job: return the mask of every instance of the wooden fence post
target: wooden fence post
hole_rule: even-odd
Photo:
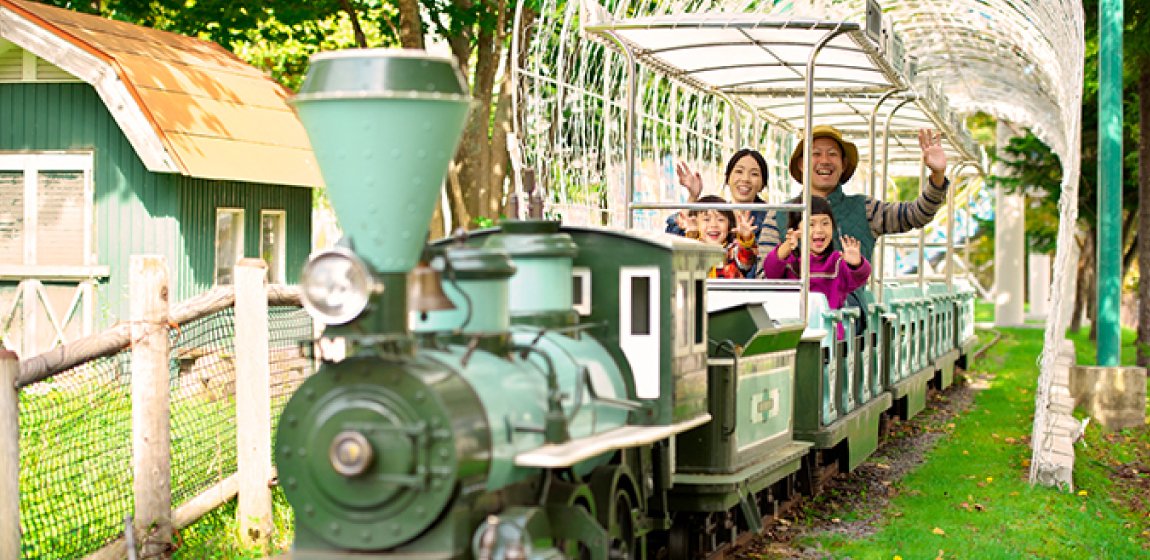
[[[0,349],[0,426],[5,426],[5,432],[0,438],[0,558],[21,558],[19,470],[19,425],[18,392],[15,385],[20,369],[19,359],[16,353],[5,349]]]
[[[131,255],[130,260],[130,301],[133,452],[134,531],[142,557],[169,557],[172,543],[171,492],[170,376],[169,363],[170,347],[168,323],[169,299],[167,266],[163,257],[152,255]]]
[[[266,281],[266,265],[263,260],[247,258],[237,262],[235,287],[236,411],[238,496],[237,519],[241,541],[246,546],[267,546],[273,529],[271,492],[269,482],[272,476],[271,453],[271,422],[268,303]]]

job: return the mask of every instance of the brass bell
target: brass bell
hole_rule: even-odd
[[[427,312],[441,310],[455,309],[455,306],[442,290],[440,273],[424,262],[420,262],[410,273],[408,280],[408,305],[409,311],[419,312],[424,318]]]

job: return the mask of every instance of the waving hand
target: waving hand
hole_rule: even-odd
[[[736,219],[736,223],[733,230],[739,238],[745,239],[753,237],[755,229],[750,215],[750,211],[746,210],[735,210],[734,213]]]
[[[920,129],[918,135],[919,144],[922,150],[923,163],[931,170],[931,180],[936,185],[941,185],[945,180],[945,174],[947,162],[947,156],[944,148],[942,144],[942,133],[929,129]]]
[[[854,237],[843,235],[841,239],[843,248],[843,258],[851,267],[858,267],[862,261],[860,246],[860,242]]]
[[[680,185],[687,189],[688,193],[688,202],[696,202],[699,198],[703,188],[701,176],[698,172],[694,172],[687,164],[680,162],[676,164],[676,172]]]

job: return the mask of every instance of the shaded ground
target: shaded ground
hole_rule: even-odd
[[[874,533],[877,519],[897,492],[896,482],[923,463],[925,456],[953,425],[951,420],[969,408],[977,391],[986,386],[986,378],[956,375],[955,384],[944,392],[933,395],[927,409],[908,422],[899,422],[892,426],[889,436],[872,457],[852,473],[836,477],[822,495],[813,499],[807,498],[779,522],[765,530],[765,536],[756,539],[733,555],[737,558],[823,558],[830,557],[824,552],[803,545],[804,537],[826,534],[838,535],[850,540],[862,539]],[[976,372],[968,375],[993,376]]]

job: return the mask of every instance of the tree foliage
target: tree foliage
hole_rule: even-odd
[[[1058,156],[1044,143],[1028,130],[1025,136],[1012,138],[1004,150],[1005,154],[992,153],[992,161],[1003,164],[1010,172],[1005,175],[991,176],[991,185],[1002,187],[1008,193],[1025,195],[1026,205],[1025,229],[1028,250],[1037,253],[1052,253],[1056,245],[1059,212],[1058,205],[1061,193],[1062,168]]]
[[[360,46],[387,47],[398,45],[398,10],[393,3],[374,0],[314,0],[307,2],[258,2],[251,0],[110,0],[76,4],[66,0],[50,0],[53,4],[135,24],[212,41],[230,50],[248,62],[263,70],[286,87],[295,91],[306,71],[308,59],[315,52]]]
[[[357,47],[392,47],[423,48],[426,37],[445,45],[470,81],[475,102],[455,161],[449,171],[448,192],[454,224],[465,227],[496,218],[501,214],[508,163],[506,133],[510,127],[509,39],[517,2],[506,0],[315,0],[304,2],[237,0],[100,0],[76,3],[66,0],[48,0],[59,6],[216,42],[265,72],[290,90],[296,90],[305,74],[309,57],[318,51]],[[536,1],[523,4],[528,17]],[[443,233],[442,228],[433,226],[433,233]]]

